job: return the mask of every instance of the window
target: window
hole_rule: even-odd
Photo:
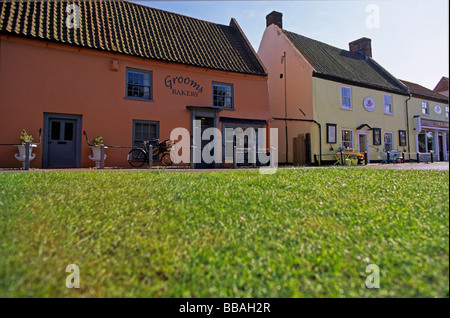
[[[407,145],[407,141],[406,132],[405,130],[399,130],[399,146],[405,146]]]
[[[327,143],[336,143],[336,124],[333,124],[327,123]]]
[[[212,87],[213,85],[213,107],[216,107],[233,109],[234,105],[233,96],[233,84],[217,83],[213,82]]]
[[[349,129],[342,129],[342,147],[345,149],[353,149],[353,130]]]
[[[446,118],[449,119],[449,108],[447,105],[446,110]]]
[[[341,108],[346,109],[352,109],[351,92],[351,87],[341,86]]]
[[[387,152],[393,150],[393,133],[391,132],[385,132],[384,137],[384,151]]]
[[[384,97],[384,113],[387,114],[393,114],[392,96],[393,95],[385,94]]]
[[[133,120],[133,147],[139,147],[143,146],[143,141],[151,141],[155,139],[159,138],[159,122]],[[156,142],[151,142],[151,144],[156,145]]]
[[[427,115],[431,114],[429,112],[429,106],[428,102],[422,102],[422,114]]]
[[[126,72],[126,81],[127,83],[126,96],[133,99],[148,100],[152,100],[152,72],[132,69],[127,68]]]
[[[374,147],[376,145],[381,145],[381,128],[373,128],[373,143]]]

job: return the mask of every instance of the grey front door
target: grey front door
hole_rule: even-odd
[[[48,157],[48,167],[75,167],[76,159],[76,151],[75,132],[76,122],[75,120],[59,119],[50,119],[49,123],[50,129],[49,128]]]
[[[44,129],[43,152],[43,168],[69,168],[80,167],[81,135],[81,116],[77,115],[57,114],[44,114]]]

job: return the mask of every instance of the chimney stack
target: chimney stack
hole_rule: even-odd
[[[365,56],[372,57],[371,39],[364,37],[357,40],[353,41],[349,43],[349,51],[354,52],[360,52],[364,54]]]
[[[277,25],[278,27],[282,29],[282,18],[283,14],[279,12],[275,11],[272,11],[271,13],[266,16],[266,27],[268,27],[273,24]]]

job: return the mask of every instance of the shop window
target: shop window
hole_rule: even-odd
[[[392,96],[393,95],[385,94],[384,97],[384,113],[387,114],[393,114]]]
[[[145,100],[152,100],[152,72],[127,68],[126,73],[126,80],[127,84],[126,93],[126,97],[134,99]]]
[[[342,86],[341,87],[341,108],[344,109],[352,109],[351,89],[350,87]]]
[[[393,133],[391,132],[385,132],[384,137],[384,151],[386,152],[390,151],[394,149],[393,140]]]
[[[353,130],[349,129],[342,129],[342,147],[345,149],[353,149]]]
[[[159,123],[151,121],[145,121],[133,120],[133,147],[140,147],[144,145],[143,141],[151,141],[150,144],[156,145],[155,139],[159,138]]]
[[[422,114],[427,115],[429,115],[430,114],[429,110],[429,106],[428,102],[422,102]]]
[[[216,107],[232,109],[234,108],[233,93],[233,85],[231,84],[213,82],[212,86],[213,88],[213,107]]]

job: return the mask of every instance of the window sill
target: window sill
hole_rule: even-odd
[[[341,109],[344,110],[348,110],[352,111],[354,109],[352,108],[341,106]]]
[[[392,113],[386,112],[383,114],[393,116],[395,115]]]
[[[139,101],[150,102],[154,102],[154,100],[152,99],[146,99],[133,97],[125,96],[124,99],[131,100]]]

